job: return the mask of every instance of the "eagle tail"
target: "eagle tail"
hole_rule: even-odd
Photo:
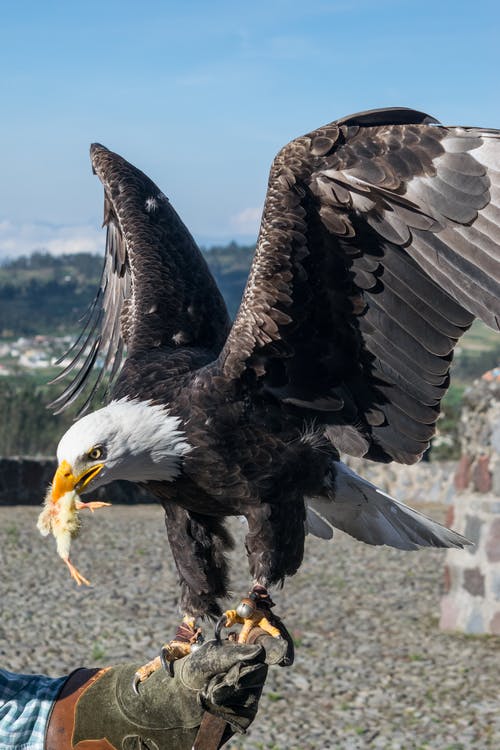
[[[331,538],[333,526],[364,542],[373,545],[387,545],[406,550],[415,550],[421,547],[455,547],[462,548],[472,543],[463,536],[396,500],[370,482],[362,478],[343,463],[337,461],[332,464],[332,470],[325,481],[325,493],[320,496],[306,498],[307,508],[307,528],[309,532],[322,538]]]

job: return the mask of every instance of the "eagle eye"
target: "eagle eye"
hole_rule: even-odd
[[[97,460],[103,457],[103,448],[99,446],[95,446],[88,452],[87,457],[92,460]]]

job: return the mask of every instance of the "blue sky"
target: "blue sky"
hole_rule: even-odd
[[[372,107],[404,105],[427,111],[446,123],[500,127],[499,53],[500,12],[497,1],[465,2],[397,0],[255,0],[251,3],[153,0],[139,2],[95,0],[0,2],[0,134],[2,149],[0,176],[0,254],[13,256],[42,246],[56,252],[101,249],[102,191],[88,164],[88,145],[95,140],[122,154],[153,178],[170,199],[200,243],[255,239],[270,163],[277,150],[291,138],[338,117]]]

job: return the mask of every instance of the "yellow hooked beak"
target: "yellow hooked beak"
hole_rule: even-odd
[[[71,467],[67,461],[63,460],[57,469],[52,482],[52,500],[55,504],[65,493],[74,490],[81,493],[89,483],[104,467],[103,463],[94,465],[90,468],[81,473],[78,477],[74,476]]]

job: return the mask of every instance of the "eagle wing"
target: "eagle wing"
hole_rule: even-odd
[[[449,368],[457,340],[477,316],[496,329],[500,321],[500,258],[498,241],[500,221],[500,131],[442,126],[425,114],[405,109],[366,112],[333,123],[288,143],[273,162],[255,257],[237,317],[218,362],[228,378],[242,378],[288,405],[289,409],[327,425],[326,433],[340,450],[381,461],[416,462],[434,434],[441,401],[449,382]]]
[[[88,311],[82,332],[68,354],[73,353],[72,361],[55,380],[60,380],[73,372],[73,377],[66,390],[50,405],[60,412],[77,399],[91,379],[91,374],[98,358],[102,361],[102,366],[79,413],[87,409],[102,378],[112,382],[119,370],[126,350],[128,356],[155,348],[200,347],[218,356],[230,328],[230,321],[224,301],[197,245],[166,197],[146,175],[118,155],[98,144],[93,144],[90,151],[93,169],[104,186],[104,224],[107,229],[105,258],[99,289]]]

